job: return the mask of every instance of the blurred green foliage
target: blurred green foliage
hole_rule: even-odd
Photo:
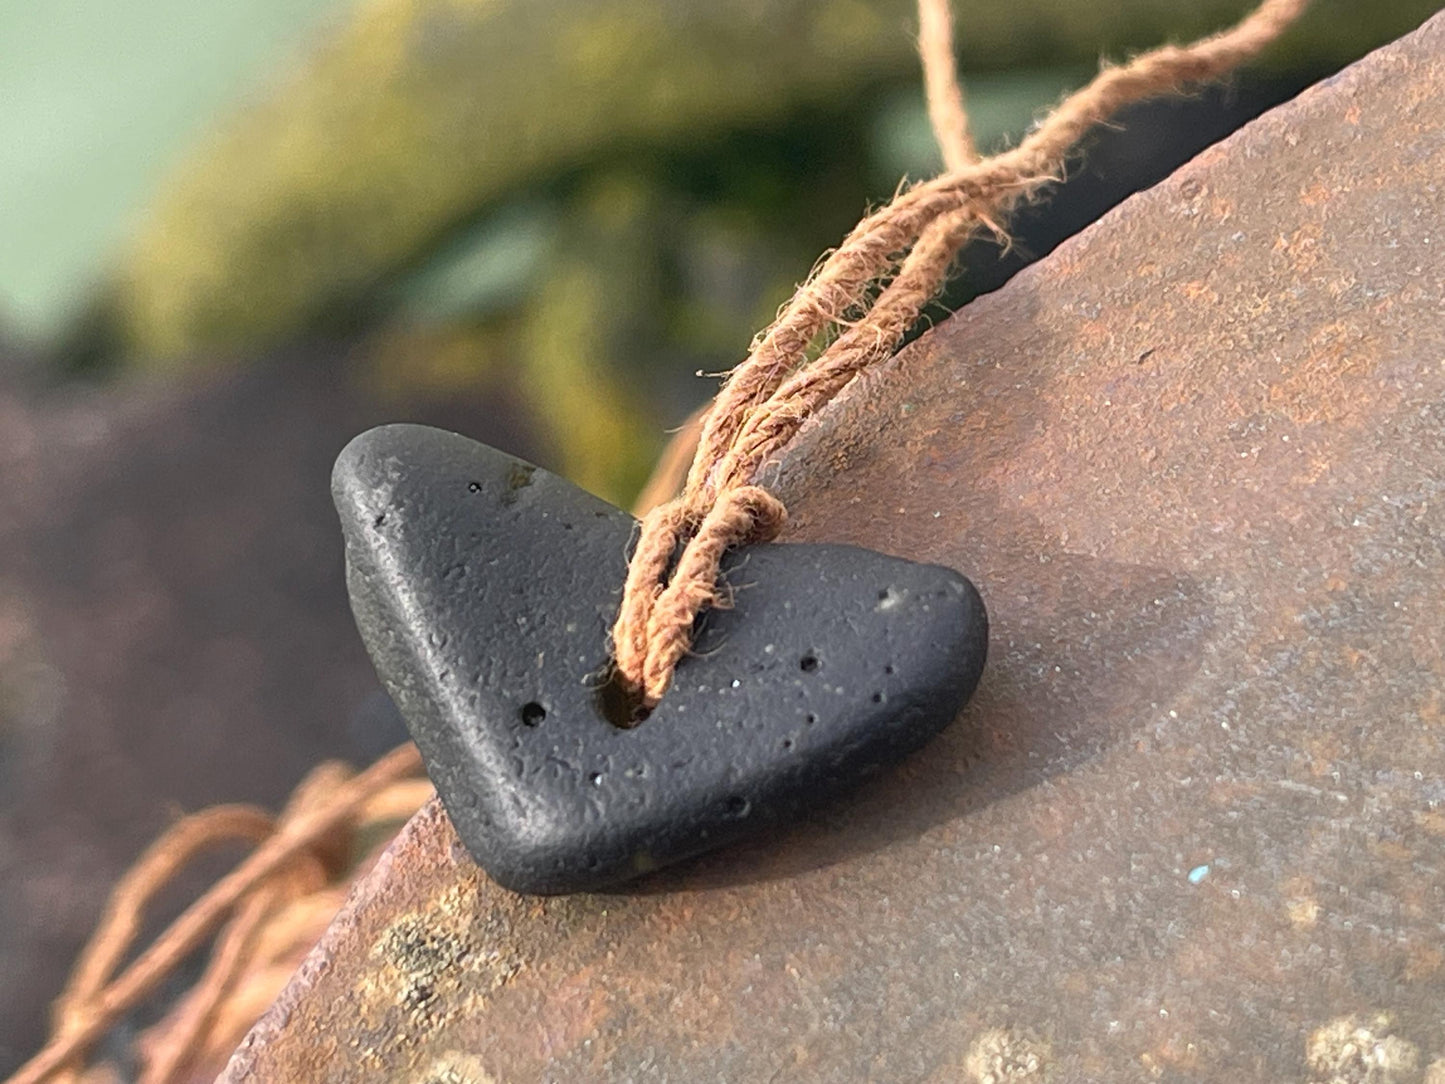
[[[154,191],[143,216],[111,258],[87,314],[62,337],[68,357],[153,367],[253,354],[298,335],[336,329],[367,332],[366,361],[382,380],[426,379],[441,390],[504,377],[519,387],[557,451],[556,466],[615,501],[635,490],[663,436],[660,420],[677,422],[701,391],[692,373],[731,366],[823,248],[837,241],[868,203],[887,197],[902,175],[925,176],[939,168],[920,98],[912,40],[914,0],[366,0],[334,23],[286,73],[199,140]],[[1090,73],[1098,57],[1207,32],[1239,16],[1244,0],[1016,1],[1010,5],[957,2],[960,53],[981,143],[997,145]],[[1268,61],[1277,68],[1311,72],[1338,65],[1411,28],[1433,10],[1433,0],[1321,0]],[[55,287],[56,264],[19,288],[16,257],[0,258],[0,289],[33,297]],[[310,0],[289,10],[293,31],[329,4]],[[103,170],[86,170],[86,184],[99,192],[109,183]],[[277,0],[248,0],[258,21]],[[199,106],[167,122],[186,130]],[[174,0],[134,11],[167,14]]]

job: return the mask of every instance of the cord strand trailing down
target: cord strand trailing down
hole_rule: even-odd
[[[620,684],[644,712],[659,703],[688,649],[697,616],[719,601],[719,562],[730,547],[777,537],[787,517],[783,504],[760,485],[760,473],[809,420],[863,371],[889,358],[943,286],[956,253],[973,235],[1006,221],[1012,210],[1058,180],[1083,134],[1127,105],[1218,77],[1264,50],[1305,10],[1310,0],[1266,0],[1234,27],[1186,46],[1164,46],[1118,66],[1105,66],[1089,84],[1066,99],[1015,148],[982,160],[975,149],[954,67],[951,19],[946,0],[919,0],[920,42],[930,120],[948,171],[908,190],[862,220],[799,288],[771,325],[754,340],[747,358],[731,372],[702,422],[696,453],[679,496],[646,512],[613,631],[614,659]],[[839,334],[812,362],[807,360],[810,349],[832,331]]]
[[[158,988],[188,956],[220,929],[207,969],[175,1014],[153,1029],[149,1050],[142,1050],[143,1084],[176,1084],[204,1048],[239,1040],[233,1029],[250,1025],[246,1013],[228,1013],[231,999],[268,1002],[295,962],[276,975],[258,973],[293,950],[307,951],[341,903],[335,885],[361,828],[408,817],[431,793],[430,784],[414,778],[422,769],[418,751],[408,742],[357,774],[334,761],[317,766],[300,785],[278,820],[249,805],[218,806],[183,818],[152,844],[115,887],[104,915],[56,1006],[53,1035],[5,1084],[37,1084],[51,1080],[79,1081],[84,1055],[108,1030]],[[115,971],[132,950],[147,905],[195,856],[220,845],[239,843],[256,845],[251,854],[191,905],[119,973]],[[257,999],[251,973],[261,980]]]

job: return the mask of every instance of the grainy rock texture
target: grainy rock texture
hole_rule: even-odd
[[[738,549],[725,560],[726,604],[706,613],[663,701],[642,721],[619,687],[607,684],[617,597],[638,523],[631,515],[526,462],[459,435],[416,425],[388,425],[358,436],[338,458],[332,488],[346,541],[349,594],[359,630],[379,673],[423,754],[428,773],[469,851],[494,879],[517,891],[554,894],[607,887],[785,822],[893,766],[951,722],[978,683],[987,644],[987,620],[977,591],[955,571],[848,546],[759,544]]]
[[[1419,1074],[1443,1055],[1445,864],[1445,548],[1445,258],[1445,16],[1233,136],[923,339],[812,425],[781,463],[792,540],[842,540],[957,567],[981,586],[994,621],[990,668],[963,719],[901,772],[801,827],[658,876],[633,893],[538,901],[510,895],[481,876],[434,805],[408,827],[280,1001],[233,1058],[227,1080],[314,1081],[422,1080],[439,1065],[463,1080],[1021,1080],[1308,1079],[1360,1069],[1336,1040],[1363,1032],[1397,1072]]]

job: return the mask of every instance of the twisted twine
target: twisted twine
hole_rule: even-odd
[[[725,601],[718,585],[719,562],[729,548],[776,538],[787,518],[783,504],[760,484],[761,471],[810,419],[862,372],[890,357],[942,286],[960,246],[984,228],[1002,236],[1001,224],[1016,206],[1059,180],[1068,158],[1086,131],[1127,105],[1225,74],[1272,43],[1306,8],[1310,0],[1266,0],[1234,27],[1185,47],[1164,46],[1120,66],[1107,66],[1086,86],[1066,99],[1015,148],[982,160],[973,145],[964,100],[954,71],[952,30],[947,0],[919,0],[920,46],[931,122],[946,163],[946,173],[906,190],[861,221],[784,306],[775,322],[754,340],[747,358],[731,372],[702,422],[699,443],[680,495],[645,514],[613,631],[614,662],[622,684],[645,711],[659,703],[690,646],[693,627],[702,611]],[[838,336],[809,364],[808,349],[832,332]]]
[[[176,1084],[205,1060],[225,1056],[272,998],[339,908],[347,886],[341,878],[359,833],[370,826],[406,819],[432,794],[430,783],[416,778],[422,766],[414,745],[400,746],[357,775],[336,761],[322,764],[302,780],[279,819],[249,805],[218,806],[182,818],[150,846],[120,880],[54,1011],[54,1031],[49,1042],[8,1080],[6,1084],[40,1084],[48,1080],[80,1081],[85,1054],[108,1030],[158,988],[188,956],[218,932],[206,969],[178,1008],[140,1041],[141,1084]],[[122,971],[115,973],[132,949],[148,904],[194,857],[235,842],[255,846],[251,854],[191,905]]]

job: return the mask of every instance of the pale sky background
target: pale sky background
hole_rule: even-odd
[[[258,88],[300,48],[328,15],[350,7],[354,0],[0,0],[0,329],[43,341],[76,308],[155,184],[179,153],[249,88]]]

